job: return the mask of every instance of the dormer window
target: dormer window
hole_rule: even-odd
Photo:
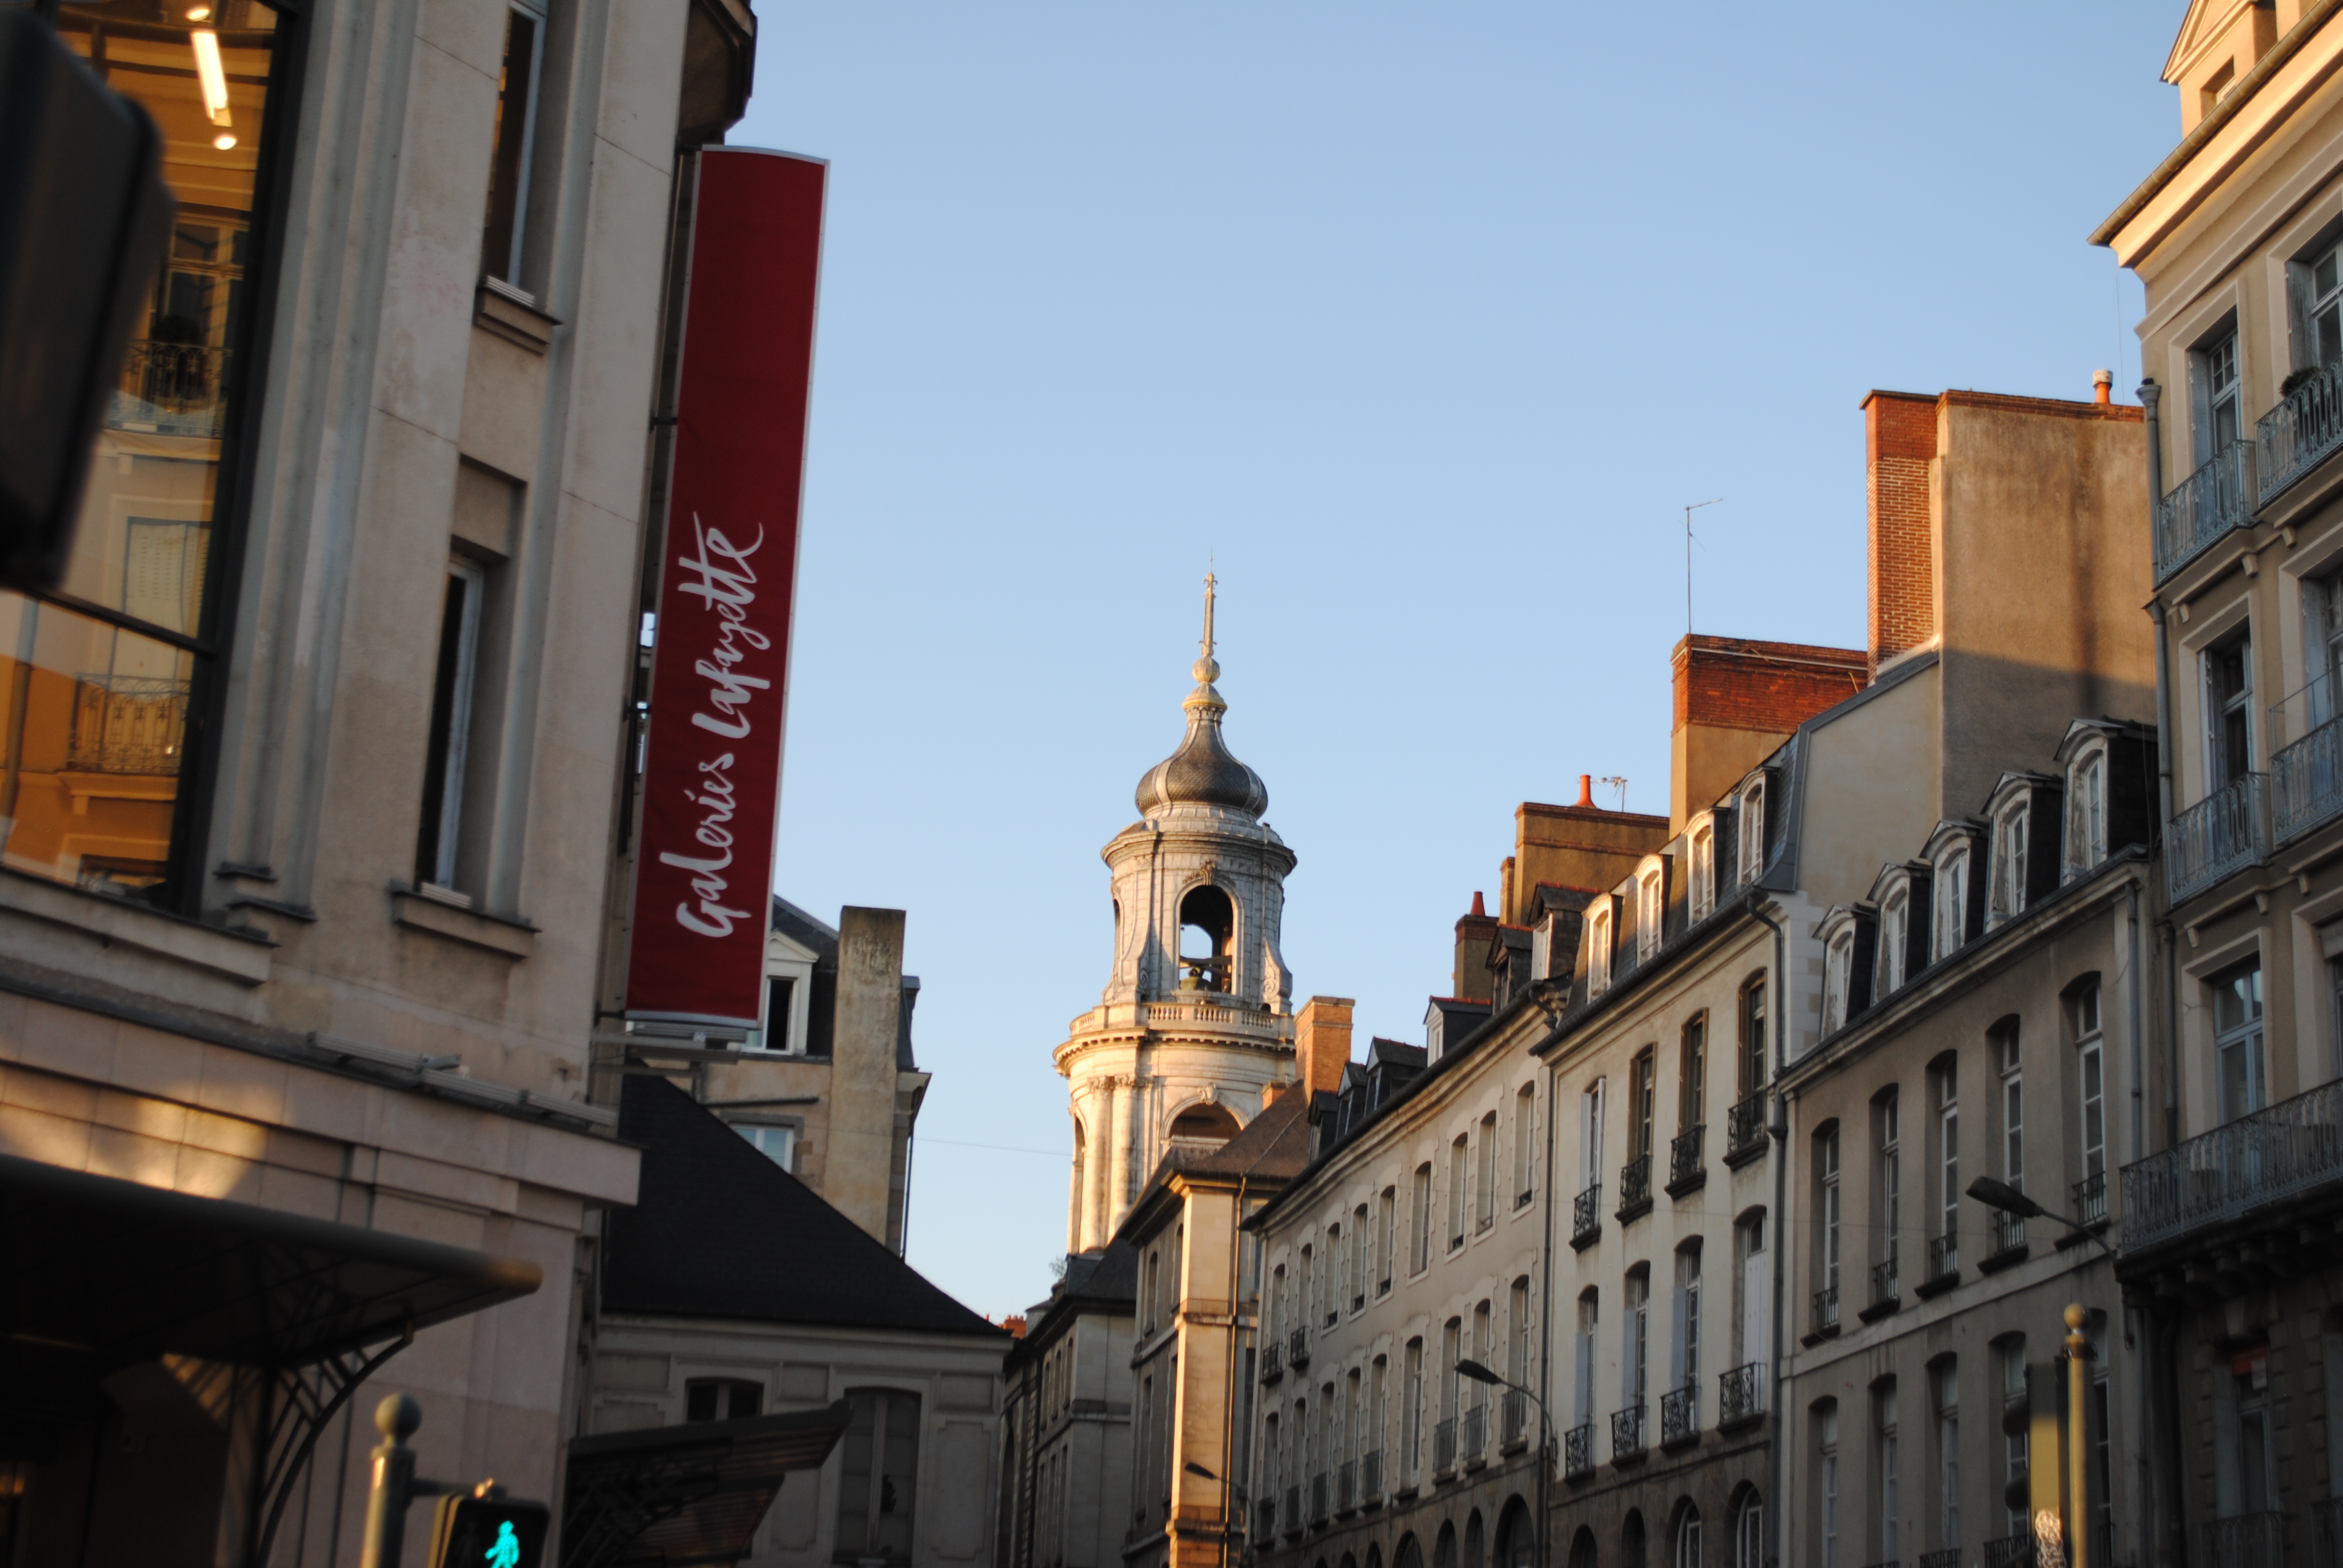
[[[1688,890],[1688,921],[1694,922],[1705,918],[1714,910],[1715,896],[1715,835],[1713,827],[1704,823],[1694,829],[1690,840],[1690,884]]]
[[[1638,960],[1648,959],[1658,951],[1663,940],[1664,910],[1663,873],[1656,869],[1646,872],[1639,880],[1637,890],[1636,939]]]
[[[2068,809],[2065,849],[2066,865],[2070,875],[2087,871],[2105,859],[2107,852],[2106,799],[2107,795],[2107,753],[2103,746],[2085,751],[2069,770],[2067,787]]]
[[[1930,950],[1932,960],[1939,960],[1958,950],[1966,941],[1970,879],[1970,851],[1966,843],[1946,852],[1936,861]]]
[[[1996,921],[2011,919],[2024,911],[2026,896],[2026,869],[2028,848],[2028,801],[2022,796],[1996,820],[1993,852],[1994,872],[1991,909]]]
[[[1851,927],[1844,927],[1831,938],[1826,949],[1823,1027],[1822,1032],[1826,1036],[1837,1031],[1846,1022],[1853,975],[1855,939]]]
[[[1606,907],[1597,910],[1590,925],[1588,973],[1590,996],[1601,994],[1608,986],[1611,968],[1612,911]]]
[[[1762,779],[1750,786],[1741,798],[1739,820],[1740,860],[1739,880],[1745,885],[1755,883],[1765,869],[1765,786]]]
[[[1878,992],[1884,996],[1900,988],[1904,981],[1904,960],[1909,935],[1909,888],[1899,887],[1888,895],[1882,907],[1879,923],[1879,945],[1876,967]]]

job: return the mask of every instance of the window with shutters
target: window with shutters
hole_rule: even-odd
[[[832,1562],[861,1568],[910,1563],[913,1548],[921,1402],[915,1392],[880,1389],[849,1389],[845,1394],[852,1413],[839,1445],[840,1462]]]

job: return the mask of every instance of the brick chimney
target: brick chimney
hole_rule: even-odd
[[[1868,562],[1867,632],[1873,666],[1926,643],[1936,634],[1930,468],[1937,449],[1937,397],[1874,390],[1862,403],[1865,416]]]
[[[1673,655],[1674,696],[1672,742],[1671,834],[1683,831],[1692,812],[1704,808],[1735,787],[1748,771],[1787,739],[1801,722],[1865,688],[1872,664],[1865,650],[1693,635],[1678,641]]]
[[[1296,1065],[1300,1087],[1307,1093],[1340,1091],[1344,1066],[1350,1058],[1354,1001],[1351,999],[1314,995],[1295,1017]]]
[[[1458,1000],[1487,1001],[1493,998],[1493,984],[1488,964],[1491,948],[1498,940],[1498,920],[1486,912],[1483,892],[1475,890],[1470,912],[1455,923],[1451,996]]]

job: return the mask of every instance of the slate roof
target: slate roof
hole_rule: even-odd
[[[605,1312],[889,1329],[1006,1339],[1005,1332],[942,1292],[681,1091],[659,1077],[628,1077],[621,1095],[619,1137],[643,1148],[639,1201],[634,1208],[613,1211],[603,1272]]]

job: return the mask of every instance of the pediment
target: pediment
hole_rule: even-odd
[[[2177,85],[2202,54],[2224,41],[2243,15],[2255,8],[2255,0],[2192,0],[2164,67],[2161,80]]]

